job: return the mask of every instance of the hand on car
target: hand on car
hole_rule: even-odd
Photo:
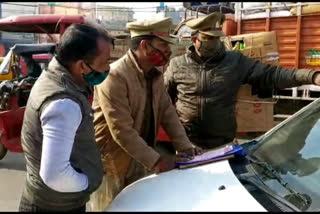
[[[239,143],[237,139],[235,137],[232,142],[234,144],[239,145]]]
[[[175,168],[175,162],[186,162],[192,160],[196,155],[200,155],[204,152],[200,147],[194,146],[192,148],[179,152],[174,156],[161,156],[159,161],[158,162],[155,167],[155,171],[157,174],[163,172],[165,172],[171,170]]]
[[[203,149],[197,146],[193,146],[192,148],[179,152],[178,153],[176,156],[176,161],[179,162],[185,162],[191,160],[197,155],[201,155],[204,151]]]
[[[197,155],[200,155],[204,152],[203,149],[197,146],[193,146],[192,148],[182,151],[179,153],[184,153],[188,155],[193,157]]]

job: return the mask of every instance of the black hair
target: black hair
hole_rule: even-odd
[[[97,28],[89,25],[83,24],[72,24],[67,28],[59,42],[57,46],[56,53],[56,57],[59,62],[64,66],[69,67],[72,62],[79,60],[83,60],[88,63],[92,63],[93,59],[99,54],[99,49],[97,45],[98,39],[103,39],[110,43],[114,46],[114,39],[107,34],[103,29]]]
[[[130,44],[130,48],[135,51],[136,50],[137,50],[139,46],[141,41],[144,40],[152,41],[155,37],[154,35],[141,35],[143,36],[139,36],[131,38]]]
[[[199,30],[195,30],[191,32],[191,37],[198,36],[199,32]]]

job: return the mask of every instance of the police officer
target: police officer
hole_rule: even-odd
[[[131,47],[123,57],[111,64],[110,74],[105,82],[95,87],[93,106],[95,112],[94,119],[96,139],[101,151],[103,164],[106,172],[103,183],[94,196],[99,201],[93,201],[94,210],[104,209],[123,188],[133,182],[151,173],[165,172],[174,168],[175,156],[175,149],[180,153],[177,158],[181,159],[184,153],[191,155],[197,154],[200,150],[190,142],[165,89],[162,72],[156,68],[167,64],[171,54],[169,43],[173,43],[175,39],[170,37],[169,32],[172,22],[171,18],[163,18],[163,19],[140,21],[128,23],[126,27],[130,30],[131,38]],[[173,147],[172,156],[166,155],[156,150],[156,139],[160,124],[172,140]]]
[[[187,26],[194,30],[191,38],[192,44],[188,49],[186,54],[173,58],[170,63],[164,75],[166,85],[168,92],[175,103],[177,112],[180,119],[184,126],[191,141],[202,148],[209,149],[217,147],[233,141],[235,137],[237,127],[235,113],[236,96],[241,85],[248,84],[261,91],[299,86],[305,84],[314,84],[319,85],[320,81],[319,72],[309,69],[291,69],[278,66],[265,65],[263,62],[254,60],[247,57],[236,51],[226,51],[224,46],[220,39],[224,34],[218,26],[221,26],[225,18],[223,14],[219,13],[212,13],[210,15],[191,20],[186,23]]]

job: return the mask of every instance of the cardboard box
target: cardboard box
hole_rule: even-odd
[[[252,89],[251,85],[247,84],[243,85],[241,85],[237,95],[237,99],[241,99],[243,97],[251,97],[252,95]]]
[[[261,99],[256,96],[252,96],[252,89],[251,85],[242,85],[239,90],[237,97],[236,110],[235,110],[238,128],[237,127],[237,132],[263,132],[267,131],[273,127],[274,125],[273,111],[275,101],[271,98],[265,99]]]
[[[236,116],[238,128],[237,127],[237,132],[264,132],[270,130],[274,125],[273,111],[274,107],[274,103],[272,99],[260,99],[252,100],[238,99],[236,106]]]
[[[262,61],[266,64],[277,65],[279,65],[279,60],[278,51],[277,53],[274,49],[274,47],[267,46],[264,46],[260,47],[255,47],[245,48],[244,50],[240,50],[240,51],[243,55],[253,59]]]
[[[246,47],[242,50],[239,50],[242,54],[248,57],[253,59],[262,61],[267,64],[275,65],[279,65],[279,57],[276,37],[276,33],[273,31],[269,32],[266,32],[247,34],[238,35],[229,37],[224,39],[224,41],[228,50],[232,50],[233,46],[236,42],[240,42],[244,43],[244,47]]]
[[[271,46],[274,46],[276,50],[277,48],[277,42],[276,35],[275,31],[272,31],[268,32],[264,32],[247,34],[243,34],[239,35],[231,36],[230,37],[231,42],[238,41],[244,41],[245,45],[247,48],[252,47]]]

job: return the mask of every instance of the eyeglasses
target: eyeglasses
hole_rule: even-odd
[[[95,71],[95,69],[91,67],[88,63],[84,61],[85,64],[93,71]]]

